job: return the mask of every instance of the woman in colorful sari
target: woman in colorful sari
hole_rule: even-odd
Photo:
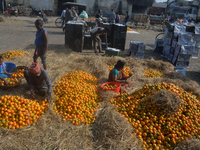
[[[121,87],[120,92],[123,93],[128,93],[128,89],[132,87],[133,85],[132,81],[130,81],[126,80],[132,76],[132,74],[128,75],[130,76],[125,76],[123,72],[123,69],[126,63],[122,60],[119,60],[112,70],[110,71],[109,76],[108,82],[117,82],[121,83]]]

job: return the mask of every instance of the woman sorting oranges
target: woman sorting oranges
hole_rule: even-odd
[[[109,76],[108,82],[117,82],[121,83],[121,87],[120,92],[123,93],[128,93],[128,89],[132,87],[133,83],[132,82],[127,80],[129,78],[133,75],[131,73],[129,76],[125,76],[123,72],[123,69],[126,63],[122,60],[119,60],[112,70],[110,71]]]
[[[4,78],[8,77],[12,77],[12,74],[7,72],[6,69],[6,65],[3,60],[2,56],[0,56],[0,80],[4,81],[6,83],[4,84],[9,84],[9,82]]]

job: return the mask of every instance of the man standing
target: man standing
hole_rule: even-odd
[[[46,60],[46,55],[49,43],[48,40],[48,36],[47,32],[45,28],[43,28],[43,21],[41,19],[37,19],[35,22],[35,26],[37,29],[35,41],[36,48],[35,51],[33,58],[34,62],[37,63],[38,56],[39,57],[40,57],[42,61],[43,66],[46,71],[47,67]]]
[[[127,26],[129,19],[129,15],[127,10],[126,13],[127,14],[125,18],[125,25]]]
[[[110,23],[114,24],[115,23],[116,15],[114,12],[114,10],[112,8],[110,15],[109,14]]]
[[[116,16],[115,23],[120,23],[120,18],[119,13],[116,13]]]
[[[47,94],[47,100],[49,101],[51,100],[52,86],[50,79],[46,70],[40,68],[39,64],[33,62],[30,68],[30,70],[25,70],[24,72],[24,76],[30,88],[31,95],[34,99],[35,97],[35,90],[37,94],[41,96],[46,96]]]
[[[74,17],[72,12],[73,6],[70,6],[70,10],[69,8],[66,14],[66,22],[73,20],[73,16]]]
[[[63,10],[61,14],[62,22],[62,29],[65,22],[65,18],[66,10],[67,9]]]
[[[105,35],[106,48],[108,47],[107,40],[107,34],[109,31],[109,29],[108,28],[96,27],[97,28],[93,28],[90,32],[90,36],[91,35],[94,48],[95,54],[98,55],[97,48],[97,44],[98,42],[99,49],[99,53],[103,53],[101,44],[101,40],[99,36],[100,35]]]

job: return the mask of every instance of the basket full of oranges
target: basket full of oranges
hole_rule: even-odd
[[[13,77],[17,78],[20,79],[18,78],[23,78],[24,76],[24,71],[30,69],[28,67],[24,66],[18,66],[14,68],[9,72],[14,74]]]
[[[0,83],[0,88],[2,89],[6,89],[15,88],[19,86],[21,82],[21,79],[19,78],[13,77],[14,74],[12,74],[12,77],[7,77],[4,79],[8,81],[7,85],[6,82],[3,80],[1,80]]]

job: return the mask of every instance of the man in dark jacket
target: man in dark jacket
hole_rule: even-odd
[[[35,91],[33,90],[36,90],[36,93],[41,96],[46,96],[47,94],[47,100],[49,101],[51,100],[52,86],[50,79],[46,70],[40,68],[39,64],[33,62],[33,63],[30,68],[30,70],[26,70],[24,73],[24,76],[26,80],[29,85],[31,94],[32,97],[35,98]]]
[[[69,10],[68,8],[68,12],[67,10],[66,14],[65,18],[66,16],[66,23],[71,20],[73,20],[74,16],[72,11],[73,7],[72,5]]]
[[[129,15],[127,10],[126,13],[127,14],[125,18],[125,24],[127,27],[127,24],[129,20]]]

